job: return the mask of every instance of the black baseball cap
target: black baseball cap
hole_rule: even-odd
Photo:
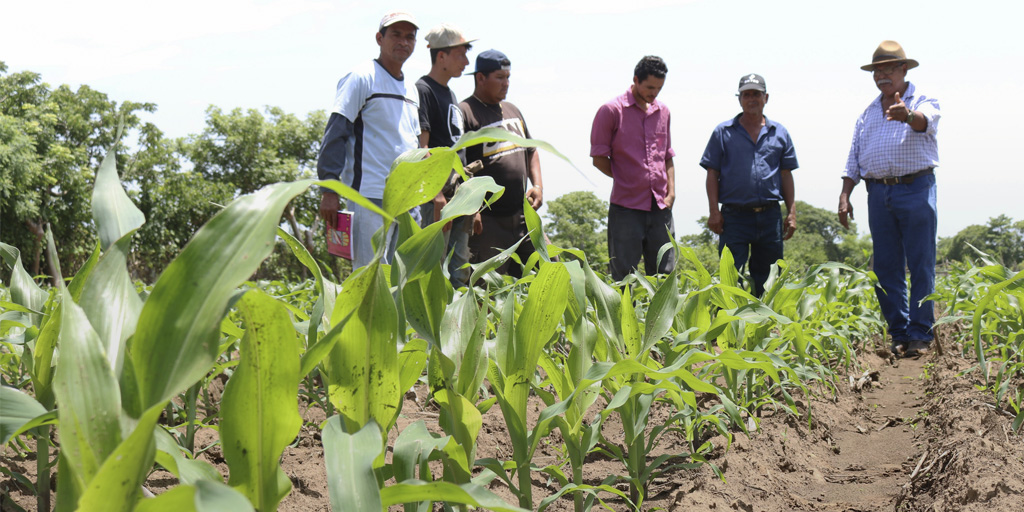
[[[505,54],[497,50],[492,49],[481,52],[476,59],[476,68],[472,73],[489,73],[498,70],[511,70],[510,62]]]
[[[738,91],[741,92],[747,90],[757,90],[766,93],[766,84],[764,78],[760,75],[752,73],[741,77],[739,84]]]

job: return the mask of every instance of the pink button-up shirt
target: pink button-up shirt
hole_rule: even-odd
[[[595,157],[610,157],[613,182],[610,203],[628,208],[647,211],[651,210],[651,198],[653,194],[659,208],[664,208],[668,185],[666,169],[666,159],[674,157],[670,135],[670,112],[666,105],[656,99],[644,112],[637,104],[631,90],[600,107],[592,124],[590,156]]]

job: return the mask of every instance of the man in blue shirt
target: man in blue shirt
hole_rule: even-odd
[[[933,336],[934,313],[932,301],[922,301],[934,291],[937,227],[936,184],[934,168],[938,166],[937,131],[940,114],[939,102],[906,80],[908,70],[918,66],[918,61],[907,58],[901,46],[896,41],[883,41],[874,52],[872,62],[860,68],[872,72],[872,79],[879,93],[857,120],[843,180],[838,209],[839,220],[845,228],[854,214],[848,198],[859,181],[866,182],[870,231],[873,244],[873,269],[878,279],[876,294],[892,340],[892,349],[896,354],[917,355],[927,352]],[[908,301],[905,267],[910,271],[910,292]]]
[[[748,259],[754,294],[761,297],[772,264],[783,257],[783,240],[788,240],[796,230],[796,217],[792,171],[798,167],[794,147],[788,131],[779,123],[768,120],[762,113],[768,99],[764,77],[749,73],[740,79],[738,95],[742,113],[716,127],[711,136],[700,163],[707,171],[706,187],[709,204],[709,229],[720,236],[719,253],[727,246],[734,257],[736,268],[741,269]],[[784,201],[788,211],[784,224],[779,201]]]

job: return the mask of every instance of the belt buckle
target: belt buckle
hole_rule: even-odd
[[[901,182],[901,178],[899,177],[891,177],[887,178],[884,178],[881,180],[883,184],[887,185],[891,185],[900,184]]]
[[[766,207],[764,206],[757,206],[750,209],[755,213],[760,213],[766,210]]]

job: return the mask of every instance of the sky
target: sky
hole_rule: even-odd
[[[446,21],[478,40],[469,54],[471,62],[483,49],[501,49],[513,63],[508,100],[520,107],[533,137],[553,143],[572,163],[545,153],[541,157],[546,202],[571,191],[590,190],[607,201],[612,181],[591,166],[589,133],[597,107],[628,89],[636,62],[645,55],[659,55],[670,69],[660,99],[671,109],[676,175],[675,227],[678,235],[699,232],[698,218],[708,214],[703,170],[698,164],[713,127],[741,111],[735,93],[740,76],[751,73],[764,75],[769,95],[765,116],[786,126],[793,138],[800,166],[794,173],[797,199],[833,212],[837,207],[842,175],[856,119],[878,94],[869,73],[860,69],[883,39],[895,39],[919,65],[906,78],[940,103],[938,189],[939,237],[945,237],[1001,214],[1024,220],[1024,166],[1013,148],[1020,144],[1015,122],[1024,118],[1024,43],[1018,22],[1022,9],[1016,1],[933,1],[908,4],[873,0],[857,1],[571,0],[484,2],[459,1],[181,0],[171,3],[114,0],[23,2],[0,0],[0,58],[12,72],[35,71],[50,85],[87,85],[118,101],[153,102],[159,110],[143,116],[173,138],[201,132],[207,107],[258,109],[273,105],[300,116],[331,106],[337,81],[355,66],[379,55],[374,35],[385,11],[408,10],[420,24],[417,48],[402,70],[411,81],[429,72],[429,51],[423,38],[430,27]],[[860,233],[867,233],[866,192],[860,185],[851,196]],[[449,84],[461,100],[472,93],[472,77],[462,77]]]

